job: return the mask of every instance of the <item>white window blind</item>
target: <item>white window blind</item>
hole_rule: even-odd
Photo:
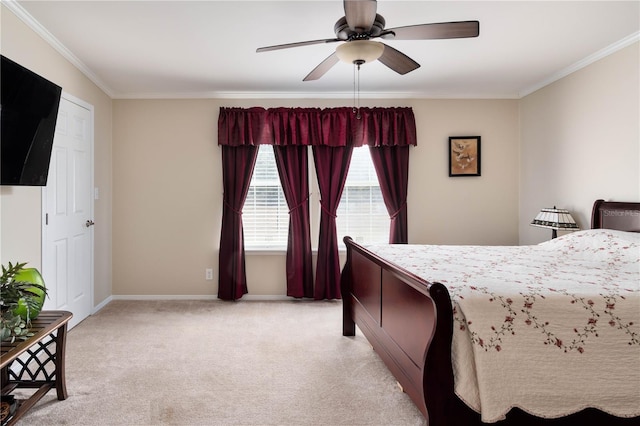
[[[382,196],[368,146],[354,148],[347,178],[337,213],[336,225],[339,245],[344,246],[342,239],[347,235],[353,238],[356,242],[369,244],[374,243],[388,243],[390,226],[390,220]]]
[[[260,145],[254,170],[248,194],[243,209],[243,225],[245,241],[245,247],[255,249],[286,248],[288,235],[289,210],[281,187],[272,146],[268,145]]]
[[[388,243],[390,221],[382,197],[378,181],[369,152],[369,147],[354,148],[347,178],[337,213],[336,225],[339,245],[343,247],[342,238],[347,234],[360,243]],[[243,220],[245,247],[249,249],[286,249],[288,235],[289,211],[280,183],[272,147],[268,145],[260,145],[248,194],[243,209]],[[312,234],[317,245],[317,229],[312,229]],[[312,219],[311,223],[317,227],[319,222]],[[315,210],[319,215],[319,209],[312,209],[312,216]],[[315,176],[310,176],[310,180],[316,180]]]

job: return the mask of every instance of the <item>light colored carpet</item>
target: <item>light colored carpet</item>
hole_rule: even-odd
[[[114,301],[70,331],[68,336],[66,364],[68,400],[58,401],[53,390],[20,421],[19,425],[370,425],[425,425],[425,420],[406,394],[397,387],[395,380],[359,331],[356,337],[343,337],[341,332],[342,304],[337,302],[283,301],[279,302],[165,301]]]

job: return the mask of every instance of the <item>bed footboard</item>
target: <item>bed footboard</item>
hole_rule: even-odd
[[[353,336],[358,327],[395,377],[399,384],[429,421],[429,425],[442,425],[463,424],[462,420],[452,424],[453,416],[466,417],[466,412],[471,411],[455,397],[451,357],[451,344],[453,325],[451,302],[447,289],[441,284],[427,282],[373,254],[346,237],[344,241],[347,247],[347,260],[342,272],[341,287],[343,298],[343,336]]]

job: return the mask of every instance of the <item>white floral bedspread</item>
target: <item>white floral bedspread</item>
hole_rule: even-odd
[[[480,414],[484,422],[500,421],[513,406],[537,416],[551,418],[563,416],[591,406],[620,417],[640,416],[640,234],[608,230],[588,230],[575,232],[534,246],[481,246],[371,245],[366,248],[428,281],[445,284],[453,300],[454,322],[452,357],[457,395]]]

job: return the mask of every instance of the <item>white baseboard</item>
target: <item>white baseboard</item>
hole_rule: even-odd
[[[114,295],[109,298],[109,301],[114,300],[221,300],[215,295]],[[252,295],[246,294],[239,301],[247,300],[245,301],[277,301],[294,300],[296,299],[283,295]]]
[[[104,300],[99,304],[96,306],[94,306],[92,311],[91,314],[92,315],[96,313],[106,306],[107,305],[113,300],[113,296],[110,296]]]

